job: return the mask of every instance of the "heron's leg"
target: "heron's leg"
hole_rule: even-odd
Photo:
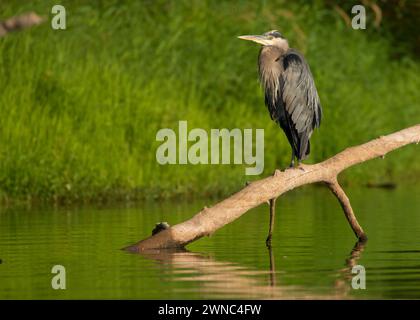
[[[292,147],[292,154],[291,161],[289,167],[289,168],[293,168],[294,167],[295,153]]]
[[[270,219],[269,232],[268,236],[266,240],[266,245],[267,247],[271,247],[271,242],[272,234],[274,226],[275,214],[275,206],[276,198],[272,198],[274,199],[270,199]]]

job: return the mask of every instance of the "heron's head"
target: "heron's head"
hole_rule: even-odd
[[[288,43],[287,41],[279,31],[275,30],[271,30],[261,35],[245,35],[237,37],[240,39],[256,42],[264,46],[275,46],[280,48],[287,49],[288,47]]]

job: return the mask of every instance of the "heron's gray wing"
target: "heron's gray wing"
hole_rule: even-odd
[[[283,59],[284,71],[281,78],[281,88],[282,98],[286,112],[287,112],[297,132],[300,133],[311,131],[312,132],[315,127],[319,127],[322,116],[322,111],[318,94],[314,82],[313,78],[308,65],[301,54],[291,50]]]
[[[304,158],[309,152],[309,139],[315,127],[319,127],[322,116],[322,111],[318,94],[309,67],[301,54],[295,51],[290,51],[283,57],[283,66],[284,70],[280,78],[281,96],[287,120],[289,125],[294,142],[297,148],[298,154],[300,159]]]

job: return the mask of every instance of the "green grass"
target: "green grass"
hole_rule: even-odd
[[[310,162],[320,161],[351,145],[362,143],[378,136],[418,123],[420,119],[420,64],[410,58],[391,60],[393,47],[387,39],[372,32],[349,29],[337,15],[320,7],[287,4],[291,1],[254,2],[248,1],[178,1],[76,1],[62,1],[67,10],[67,31],[53,31],[48,23],[0,39],[0,194],[3,199],[18,198],[71,199],[75,201],[86,199],[212,195],[234,191],[254,177],[244,176],[245,165],[190,165],[160,166],[155,159],[155,152],[159,144],[154,137],[160,128],[177,128],[178,120],[188,120],[189,128],[265,128],[265,175],[272,173],[275,167],[285,167],[289,159],[289,147],[283,134],[269,118],[258,82],[256,66],[258,46],[235,39],[237,35],[261,32],[276,28],[288,36],[290,45],[304,52],[311,66],[324,110],[322,127],[313,135]],[[420,177],[420,161],[415,161],[419,149],[412,146],[387,156],[386,160],[376,160],[349,170],[342,178],[347,183],[385,182],[390,181],[404,182]],[[54,1],[12,1],[0,4],[1,19],[30,10],[48,16]]]

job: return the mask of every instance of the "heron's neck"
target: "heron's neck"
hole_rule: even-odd
[[[260,80],[266,92],[270,93],[270,96],[275,100],[279,91],[279,82],[280,76],[283,71],[282,56],[287,52],[282,49],[276,46],[263,46],[260,52],[259,59],[259,70]]]

